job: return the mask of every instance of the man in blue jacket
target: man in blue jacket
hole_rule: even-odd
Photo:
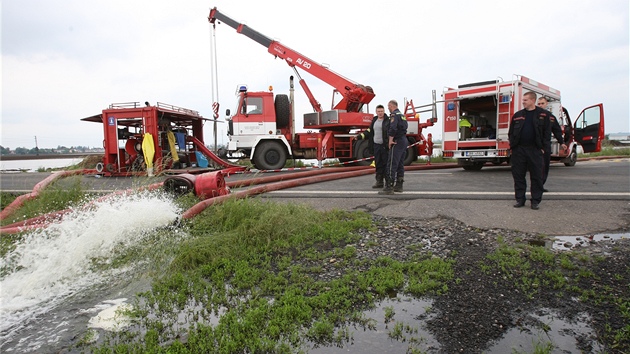
[[[407,148],[408,142],[406,135],[408,126],[407,118],[399,111],[397,101],[391,99],[388,104],[388,108],[390,112],[390,117],[389,128],[387,133],[388,137],[388,143],[389,151],[386,169],[386,184],[384,188],[379,194],[394,194],[394,192],[403,192],[404,172],[404,159]]]
[[[538,210],[543,193],[544,148],[550,144],[551,134],[551,112],[536,106],[536,93],[527,91],[523,96],[522,101],[524,108],[513,115],[509,126],[508,135],[511,152],[510,161],[514,184],[516,203],[513,207],[518,208],[525,206],[527,183],[525,177],[529,171],[531,187],[531,209]]]

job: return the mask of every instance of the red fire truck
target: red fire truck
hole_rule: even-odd
[[[304,128],[308,132],[296,132],[293,104],[293,75],[291,78],[289,95],[269,92],[248,91],[246,86],[239,87],[237,111],[228,119],[228,132],[229,140],[226,151],[220,152],[221,157],[230,158],[248,157],[258,169],[273,170],[282,168],[288,158],[318,159],[319,163],[326,159],[336,159],[345,162],[361,160],[357,164],[370,164],[367,140],[355,140],[357,132],[370,126],[373,114],[367,112],[367,105],[376,95],[371,87],[357,83],[338,74],[328,68],[243,24],[239,23],[214,8],[210,12],[208,19],[213,25],[220,22],[228,25],[242,34],[267,48],[270,54],[285,61],[294,71],[295,76],[309,100],[314,112],[304,114]],[[408,138],[410,145],[407,151],[405,163],[410,164],[421,155],[431,156],[434,148],[430,133],[426,139],[422,133],[422,129],[431,126],[437,121],[434,96],[434,103],[415,107],[412,101],[405,102],[405,114],[409,123]],[[333,86],[333,103],[331,110],[324,110],[305,82],[300,76],[298,68]],[[434,114],[424,123],[419,122],[419,112],[430,112]],[[342,98],[335,104],[336,94]]]
[[[523,108],[521,99],[524,93],[531,91],[536,93],[538,98],[545,97],[549,102],[548,109],[556,116],[563,131],[563,137],[568,148],[563,151],[553,136],[551,161],[561,161],[568,167],[576,164],[578,143],[586,153],[601,151],[601,142],[604,138],[604,112],[602,103],[585,108],[579,115],[576,120],[572,122],[566,109],[562,107],[560,91],[524,76],[516,75],[512,81],[495,80],[461,85],[456,88],[447,88],[443,93],[444,104],[443,145],[443,157],[457,159],[459,165],[466,170],[479,170],[487,163],[496,164],[509,163],[511,152],[509,148],[508,131],[512,115]]]

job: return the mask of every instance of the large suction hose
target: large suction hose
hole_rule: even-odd
[[[79,174],[85,174],[90,172],[94,170],[90,170],[80,169],[82,170],[62,171],[56,172],[52,174],[46,178],[35,185],[33,189],[30,193],[18,196],[17,198],[0,212],[0,220],[3,220],[20,208],[27,201],[36,198],[42,190],[54,181],[60,178],[74,175]]]
[[[2,235],[7,234],[13,234],[45,227],[51,223],[62,218],[60,217],[75,209],[66,209],[52,212],[8,225],[6,225],[0,228],[0,232]],[[145,187],[141,187],[137,189],[130,189],[113,192],[97,199],[84,206],[84,207],[107,199],[113,196],[131,193],[137,190],[155,190],[161,188],[164,182],[160,182],[158,183],[152,184]]]
[[[242,198],[267,192],[314,183],[344,178],[353,177],[374,173],[374,169],[366,167],[359,170],[344,172],[335,172],[326,174],[322,176],[317,175],[313,176],[266,184],[255,187],[245,190],[233,192],[233,193],[205,200],[195,205],[182,214],[182,219],[188,219],[192,218],[200,213],[208,207],[215,204],[221,203],[231,198]]]

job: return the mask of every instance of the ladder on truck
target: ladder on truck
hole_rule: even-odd
[[[506,90],[501,88],[501,82],[497,81],[496,91],[497,93],[497,125],[496,129],[497,137],[499,137],[500,129],[507,129],[509,128],[509,124],[511,117],[511,112],[510,107],[515,90],[515,83],[513,80],[510,87]],[[507,135],[507,130],[505,132]]]

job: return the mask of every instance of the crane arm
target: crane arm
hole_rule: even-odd
[[[341,109],[350,112],[359,112],[364,104],[369,103],[375,96],[371,87],[359,84],[337,73],[292,49],[285,46],[279,42],[271,39],[247,26],[234,20],[218,11],[216,7],[210,10],[208,21],[213,24],[218,20],[237,30],[237,31],[267,48],[269,53],[284,60],[289,66],[302,69],[330,85],[344,98],[332,108],[336,109]],[[300,83],[305,90],[313,107],[317,111],[322,111],[312,102],[316,102],[312,95],[301,78]]]

